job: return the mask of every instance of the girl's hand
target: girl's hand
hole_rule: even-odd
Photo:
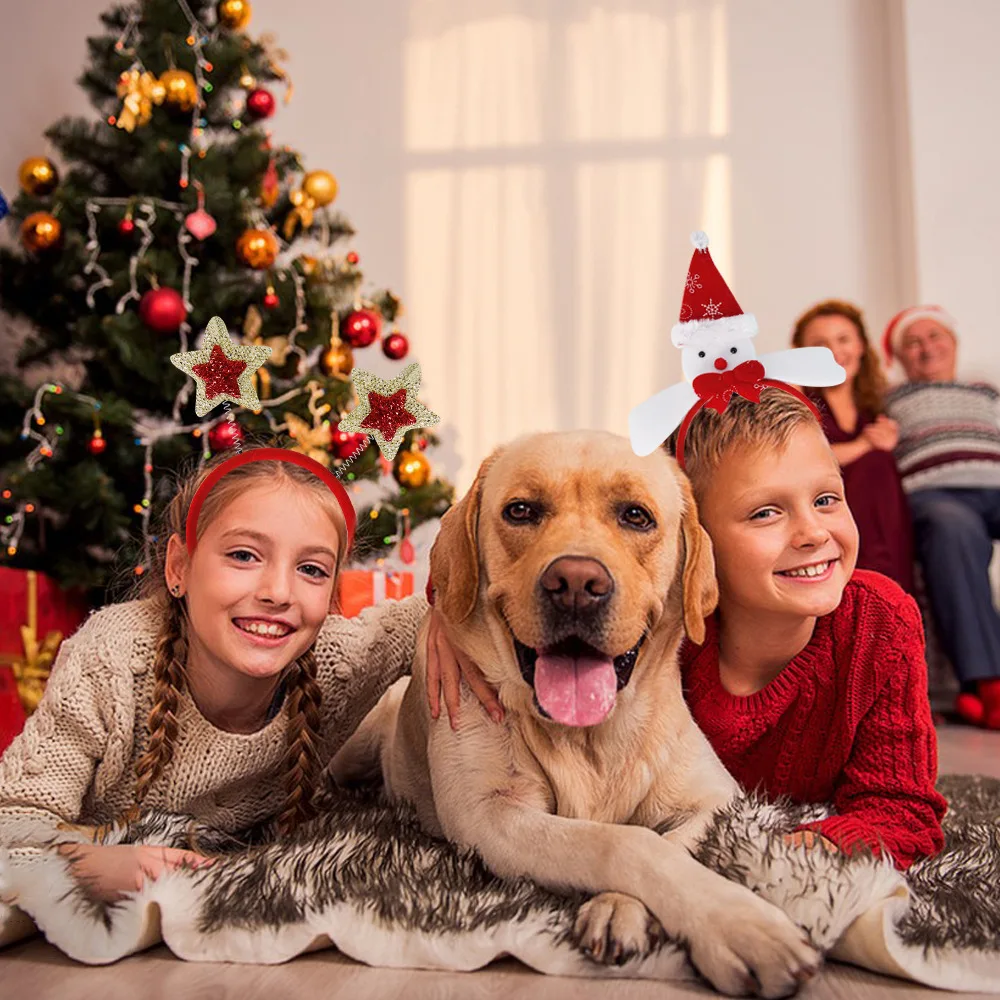
[[[811,830],[802,830],[784,835],[783,839],[785,843],[795,847],[801,847],[812,848],[816,846],[821,846],[829,853],[839,853],[839,847],[829,839]]]
[[[440,697],[442,690],[452,729],[457,729],[460,698],[460,681],[464,680],[495,722],[502,723],[504,714],[495,690],[489,685],[479,668],[464,655],[453,648],[448,640],[438,611],[432,609],[427,641],[427,694],[431,714],[434,719],[438,718],[440,711]]]
[[[112,845],[61,844],[58,852],[70,860],[72,874],[96,897],[106,902],[117,902],[127,893],[141,891],[146,877],[155,880],[164,872],[185,867],[198,868],[210,865],[213,861],[194,852],[164,847],[143,845]]]

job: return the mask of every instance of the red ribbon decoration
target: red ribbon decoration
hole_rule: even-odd
[[[693,380],[692,385],[699,398],[686,415],[679,428],[676,447],[676,459],[681,469],[685,469],[684,445],[688,429],[694,416],[703,408],[707,407],[721,414],[726,410],[733,395],[738,394],[752,402],[759,404],[762,390],[766,387],[779,388],[796,397],[806,405],[819,421],[821,417],[815,404],[798,389],[785,382],[766,378],[764,366],[758,360],[747,360],[733,369],[717,373],[712,372],[701,374]]]
[[[692,385],[700,401],[700,405],[712,409],[721,414],[725,411],[733,394],[738,394],[753,402],[758,402],[765,382],[765,368],[758,360],[748,360],[734,368],[721,372],[712,372],[701,374],[694,379]]]

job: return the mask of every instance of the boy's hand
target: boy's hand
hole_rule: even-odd
[[[457,730],[460,698],[460,682],[464,680],[495,722],[502,723],[504,714],[495,691],[488,683],[479,668],[464,655],[453,648],[447,638],[438,612],[432,609],[427,641],[427,695],[432,718],[438,718],[440,710],[440,697],[442,690],[452,728]]]
[[[164,847],[143,845],[116,845],[112,846],[73,844],[61,844],[58,849],[60,854],[70,860],[72,874],[96,897],[106,902],[114,902],[123,898],[125,894],[141,890],[146,878],[154,880],[166,871],[185,867],[198,868],[213,864],[212,860],[194,852]]]
[[[811,830],[800,830],[783,836],[784,842],[790,846],[812,848],[816,846],[821,846],[829,853],[839,853],[839,847],[829,839]]]

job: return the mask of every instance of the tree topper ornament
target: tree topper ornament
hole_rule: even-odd
[[[424,406],[417,397],[421,381],[420,364],[412,363],[396,378],[388,381],[362,370],[354,369],[350,377],[359,395],[358,405],[338,423],[338,431],[372,434],[384,459],[392,460],[396,455],[406,431],[415,427],[428,427],[438,423],[441,418]]]
[[[715,265],[708,249],[709,241],[705,232],[697,231],[690,236],[695,249],[690,262],[679,320],[670,333],[673,345],[681,349],[682,368],[686,381],[670,386],[633,408],[629,415],[629,433],[634,452],[641,457],[652,453],[680,426],[676,458],[683,469],[683,442],[689,422],[703,406],[723,413],[734,393],[757,403],[765,386],[781,387],[806,403],[816,413],[816,407],[792,384],[821,387],[841,384],[847,375],[826,346],[788,349],[757,356],[752,339],[759,329],[753,314],[743,312]]]

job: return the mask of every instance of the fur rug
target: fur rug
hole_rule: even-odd
[[[506,953],[543,973],[594,977],[691,978],[683,948],[669,940],[650,955],[615,966],[597,965],[576,949],[571,934],[580,897],[555,896],[526,880],[508,881],[492,877],[476,856],[425,836],[408,809],[384,804],[370,796],[341,794],[328,800],[326,812],[290,841],[254,846],[195,830],[200,850],[225,853],[211,868],[166,875],[123,903],[107,906],[96,902],[69,876],[65,861],[53,851],[44,851],[28,862],[0,856],[0,897],[30,916],[53,944],[82,963],[108,963],[163,940],[176,955],[187,960],[280,963],[313,948],[331,946],[370,965],[472,970]],[[815,944],[832,957],[943,989],[1000,992],[1000,780],[954,775],[939,784],[952,805],[945,822],[946,848],[938,857],[916,864],[904,878],[888,865],[869,856],[842,856],[787,847],[779,833],[823,811],[765,804],[751,797],[737,800],[719,815],[698,851],[703,863],[774,901],[810,933]],[[193,826],[183,818],[149,814],[133,825],[112,831],[107,842],[149,842],[187,846]],[[8,929],[23,915],[7,906]],[[4,906],[0,903],[0,938],[3,942]]]

